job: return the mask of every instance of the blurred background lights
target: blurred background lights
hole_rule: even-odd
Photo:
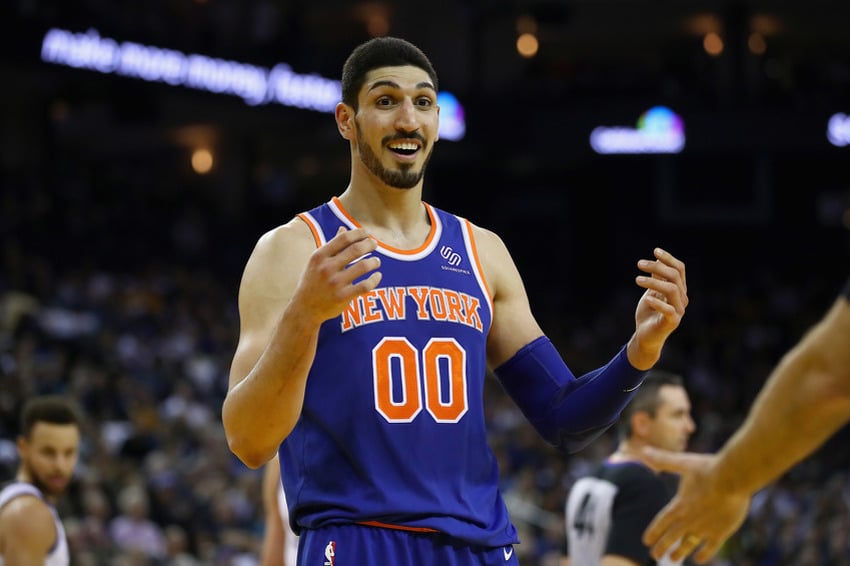
[[[379,2],[364,2],[357,5],[354,10],[356,18],[365,23],[368,34],[373,37],[380,37],[385,36],[389,33],[390,25],[390,17],[387,6]]]
[[[466,132],[465,113],[463,108],[457,98],[451,93],[447,91],[443,91],[438,94],[437,102],[440,108],[439,127],[439,134],[442,139],[457,141],[463,138]]]
[[[724,44],[720,35],[715,32],[709,32],[704,37],[703,42],[703,46],[706,53],[712,56],[717,56],[721,55],[724,49]]]
[[[748,40],[748,47],[751,53],[755,55],[762,55],[765,53],[767,45],[765,39],[763,35],[757,32],[754,32],[749,35]]]
[[[530,33],[523,33],[518,38],[516,44],[517,51],[523,58],[532,58],[537,54],[539,47],[538,40],[536,36]]]
[[[649,133],[656,133],[679,132],[683,130],[683,122],[681,118],[668,108],[663,106],[655,106],[646,111],[638,120],[637,125],[639,129]]]
[[[197,148],[192,152],[191,159],[191,165],[193,170],[197,173],[203,175],[210,172],[214,163],[213,153],[208,148]]]

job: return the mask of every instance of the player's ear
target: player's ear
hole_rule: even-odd
[[[355,139],[355,122],[354,124],[355,113],[354,109],[350,106],[342,102],[337,104],[335,111],[335,117],[340,134],[345,139],[350,140]]]
[[[646,411],[637,411],[631,415],[631,422],[633,435],[639,437],[644,437],[649,436],[652,419]]]
[[[27,451],[28,447],[28,443],[26,437],[22,435],[19,435],[16,440],[16,444],[17,450],[19,457],[23,457],[23,456]]]

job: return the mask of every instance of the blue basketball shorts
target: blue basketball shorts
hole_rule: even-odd
[[[493,548],[473,546],[439,533],[422,533],[353,524],[343,524],[303,530],[299,542],[297,566],[371,566],[375,565],[400,566],[520,566],[513,545]]]

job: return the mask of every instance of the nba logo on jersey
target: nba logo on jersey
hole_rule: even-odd
[[[329,541],[325,549],[325,559],[324,566],[335,566],[335,549],[336,545],[335,541]]]

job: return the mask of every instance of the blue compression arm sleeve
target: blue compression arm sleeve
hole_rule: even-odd
[[[648,372],[635,369],[628,360],[625,345],[612,360],[605,365],[578,378],[573,375],[550,340],[543,336],[522,347],[510,360],[495,369],[495,373],[505,390],[513,399],[541,436],[551,444],[570,452],[581,450],[615,423]]]

